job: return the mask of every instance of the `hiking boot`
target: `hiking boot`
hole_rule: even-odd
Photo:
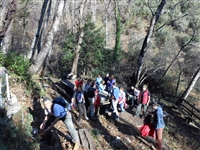
[[[75,143],[73,149],[74,150],[79,150],[79,143]]]

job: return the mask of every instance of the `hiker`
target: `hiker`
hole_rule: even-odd
[[[116,81],[114,77],[114,75],[111,75],[110,79],[107,81],[108,85],[108,92],[112,92],[111,91],[113,85]]]
[[[88,91],[88,89],[90,86],[90,80],[87,80],[86,84],[84,85],[84,89],[83,90],[86,95]]]
[[[138,104],[136,112],[135,116],[136,115],[138,117],[139,117],[141,110],[142,107],[144,107],[143,110],[143,117],[145,117],[148,105],[149,105],[150,99],[150,93],[148,89],[146,84],[144,84],[142,90],[141,92],[140,90],[140,92],[138,100]]]
[[[103,80],[104,82],[105,87],[106,85],[105,91],[108,91],[108,85],[109,87],[108,82],[110,78],[109,77],[109,73],[107,73]]]
[[[95,81],[96,88],[98,89],[102,80],[102,78],[100,74],[99,73]]]
[[[88,120],[90,119],[87,117],[87,114],[85,104],[85,100],[84,95],[82,89],[82,88],[80,85],[77,90],[77,92],[75,96],[76,102],[78,108],[79,114],[77,119],[77,123],[79,123],[81,119],[81,118],[84,114],[85,119]]]
[[[162,150],[162,138],[163,130],[165,126],[163,115],[163,111],[161,107],[158,105],[156,101],[154,101],[152,105],[152,106],[154,110],[154,116],[153,123],[155,128],[156,138],[156,146],[157,150]]]
[[[134,107],[135,102],[139,101],[138,100],[138,97],[140,93],[141,92],[137,89],[135,88],[137,87],[132,86],[131,87],[127,94],[128,94],[129,98],[129,99],[131,102],[131,103],[130,107]]]
[[[75,82],[75,87],[76,89],[81,86],[82,88],[83,86],[83,80],[79,75],[77,79]]]
[[[104,94],[108,95],[108,93],[109,92],[105,91],[104,81],[101,81],[101,82],[98,89],[99,92]]]
[[[78,90],[77,92],[78,87],[81,87],[82,89],[83,85],[83,81],[80,76],[79,74],[77,77],[77,81],[76,79],[74,88],[73,92],[73,95],[71,100],[74,105],[76,104],[76,102],[75,95],[76,97]]]
[[[90,116],[93,117],[94,117],[95,107],[94,105],[97,93],[96,95],[96,89],[94,87],[94,82],[91,82],[90,84],[90,88],[89,86],[87,94],[90,105],[89,104],[88,111],[86,112],[90,113]]]
[[[126,98],[125,94],[124,89],[123,87],[120,87],[119,100],[118,102],[120,109],[121,112],[124,112],[125,102],[126,104]]]
[[[73,150],[78,150],[79,146],[79,138],[77,130],[75,129],[72,121],[72,117],[70,112],[68,111],[62,106],[58,104],[53,104],[51,100],[50,99],[46,97],[47,98],[43,98],[44,109],[45,117],[43,122],[40,126],[40,129],[47,133],[51,130],[54,125],[60,120],[62,120],[68,130],[69,133],[72,139],[72,141],[74,144]]]
[[[111,93],[111,101],[113,110],[113,114],[114,112],[116,115],[116,119],[119,120],[119,117],[117,107],[118,102],[119,98],[119,91],[120,93],[118,86],[117,88],[116,83],[113,83]]]

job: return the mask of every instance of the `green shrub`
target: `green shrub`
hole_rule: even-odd
[[[1,54],[0,56],[1,56],[0,60],[2,65],[3,66],[9,70],[10,71],[23,78],[25,78],[27,76],[27,72],[30,65],[29,61],[24,59],[22,55],[18,55],[14,52],[10,52],[7,54]]]

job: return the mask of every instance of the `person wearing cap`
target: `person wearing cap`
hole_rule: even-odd
[[[158,105],[156,101],[154,101],[152,105],[152,106],[154,110],[154,116],[153,123],[155,128],[156,138],[156,146],[157,150],[162,150],[162,136],[163,130],[165,126],[163,115],[163,111],[161,107]]]
[[[139,116],[141,111],[142,105],[144,107],[143,112],[143,117],[145,117],[148,105],[149,105],[150,99],[150,93],[148,89],[146,84],[144,84],[142,90],[139,95],[138,102],[138,106],[136,112],[135,116],[136,115],[138,118]]]
[[[47,97],[46,96],[43,100],[44,110],[45,116],[44,120],[40,126],[41,131],[42,130],[44,130],[45,133],[49,133],[49,132],[53,127],[59,120],[62,120],[68,130],[69,133],[72,139],[72,141],[74,144],[73,150],[78,150],[80,145],[78,133],[73,124],[72,119],[71,113],[68,111],[62,106],[58,104],[53,104],[51,100]]]

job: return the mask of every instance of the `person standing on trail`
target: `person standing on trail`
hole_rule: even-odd
[[[95,81],[96,89],[99,89],[100,84],[103,79],[102,78],[100,74],[99,73]]]
[[[44,109],[45,117],[43,122],[40,126],[41,131],[42,130],[44,130],[45,133],[48,133],[56,123],[60,120],[62,120],[68,130],[69,133],[72,139],[72,141],[74,144],[73,150],[78,150],[80,145],[78,133],[76,129],[75,129],[73,124],[72,119],[71,113],[64,108],[64,107],[58,104],[53,104],[51,100],[50,99],[46,97],[47,98],[43,98]]]
[[[113,86],[114,83],[116,83],[116,78],[115,80],[114,75],[111,75],[110,79],[107,81],[108,87],[108,92],[111,92],[111,90]]]
[[[104,80],[104,85],[106,86],[105,91],[109,92],[108,91],[108,85],[109,87],[108,82],[110,78],[109,75],[109,73],[107,73],[103,80]]]
[[[77,91],[78,87],[81,87],[82,89],[83,85],[83,80],[79,74],[77,77],[77,80],[75,82],[73,93],[72,99],[71,100],[74,105],[76,104],[76,102],[75,99],[76,101],[75,96],[77,95],[78,89]]]
[[[120,101],[118,101],[121,112],[124,112],[125,111],[124,107],[125,109],[126,100],[125,91],[124,93],[124,88],[122,87],[120,87],[119,100]]]
[[[142,92],[141,90],[139,95],[138,102],[138,106],[136,112],[135,116],[136,115],[138,118],[139,116],[141,111],[142,105],[144,107],[143,110],[144,108],[143,113],[143,117],[145,117],[148,105],[149,105],[150,101],[150,93],[148,89],[146,84],[144,84],[142,90]]]
[[[76,103],[78,108],[79,114],[77,120],[78,124],[80,121],[82,116],[84,115],[85,119],[88,120],[90,119],[87,117],[87,114],[85,104],[85,99],[82,89],[81,85],[79,88],[78,86],[76,97],[75,95]]]
[[[95,110],[95,106],[94,103],[95,105],[96,96],[97,94],[95,93],[97,93],[95,88],[94,87],[94,82],[92,82],[91,81],[90,86],[88,89],[87,96],[88,94],[88,99],[90,104],[88,108],[88,111],[86,112],[90,113],[90,116],[93,117],[94,117]]]
[[[116,115],[116,119],[119,120],[118,109],[117,111],[117,106],[119,99],[120,94],[119,87],[116,86],[116,83],[113,83],[111,93],[111,100],[113,109],[113,113],[117,114]]]
[[[152,105],[152,106],[154,110],[154,116],[153,123],[155,128],[156,138],[156,146],[157,150],[162,150],[162,135],[165,125],[163,116],[163,112],[162,108],[158,105],[156,101],[154,101]]]

